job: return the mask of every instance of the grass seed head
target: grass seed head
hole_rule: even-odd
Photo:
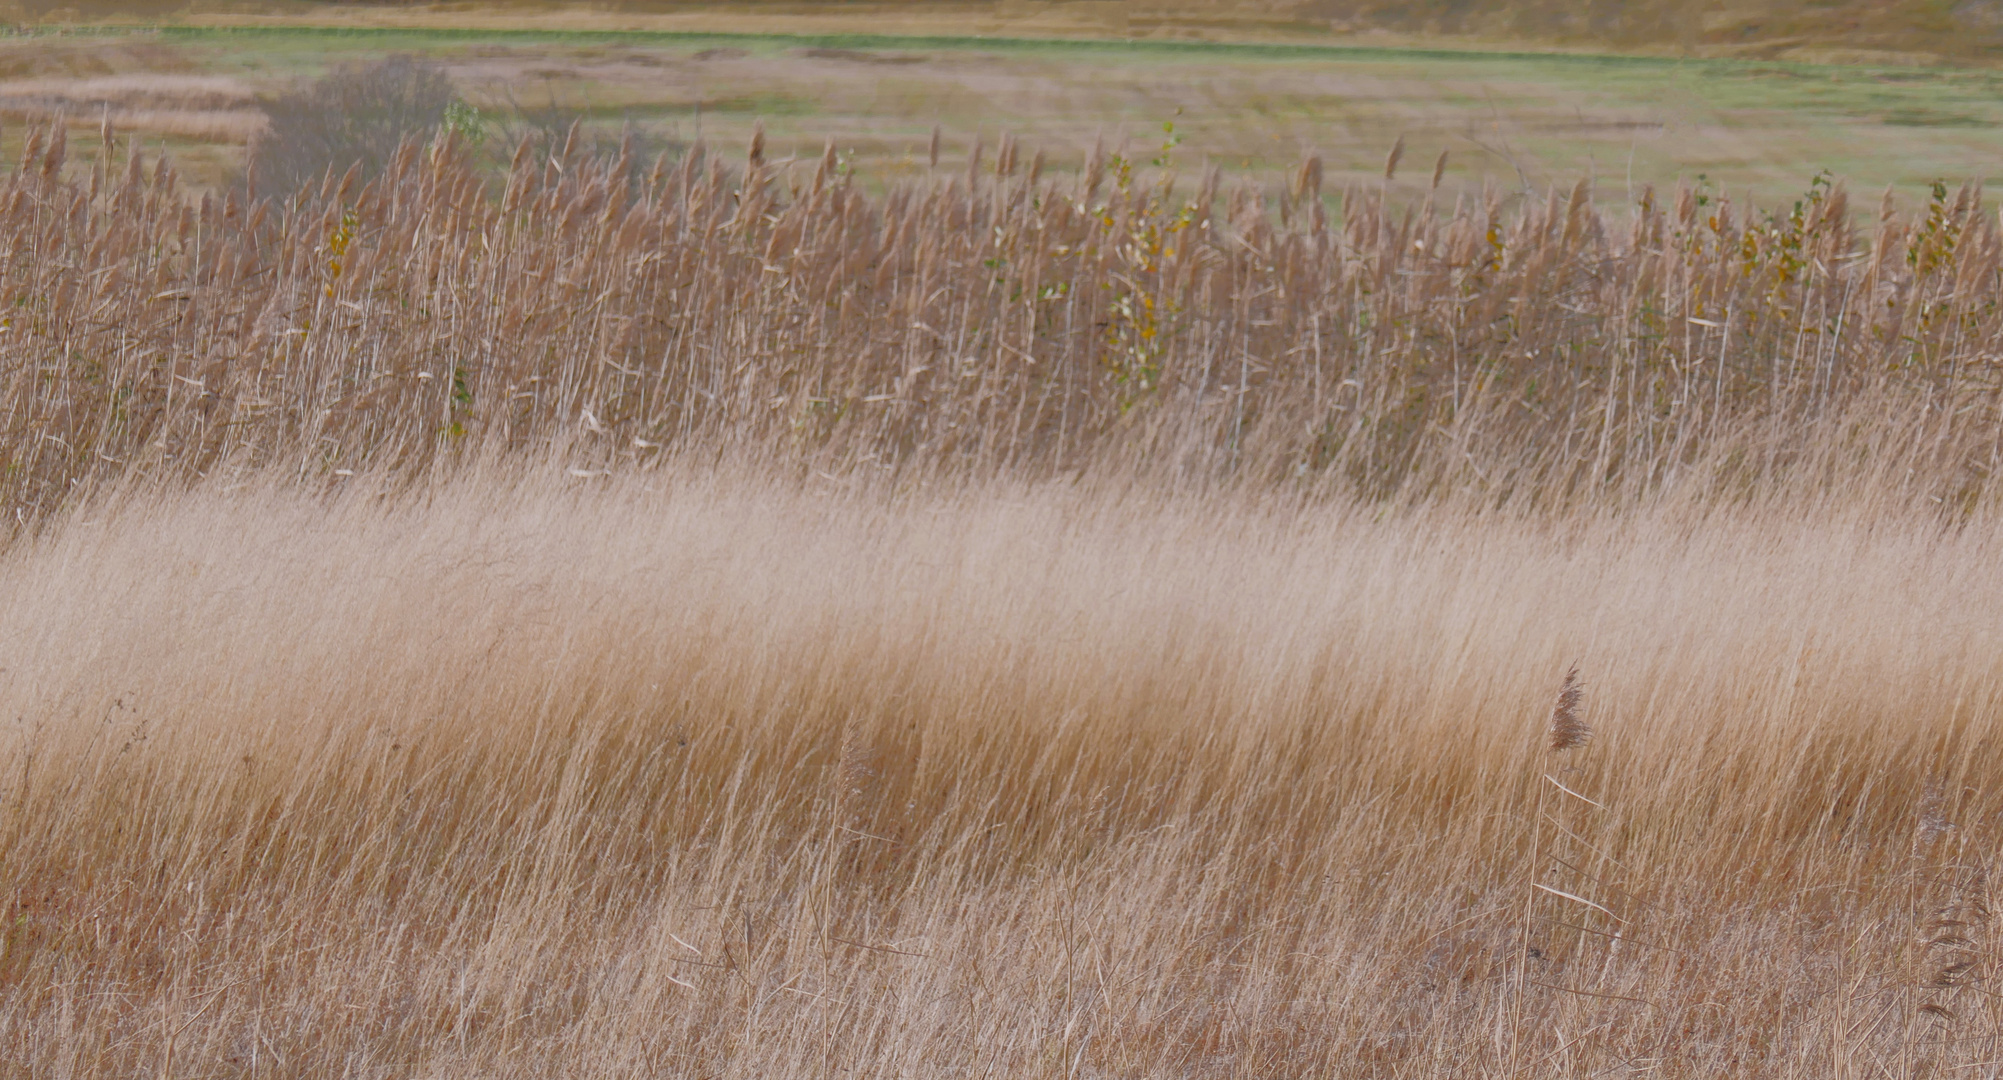
[[[1582,686],[1578,677],[1578,669],[1576,664],[1568,671],[1558,695],[1549,724],[1549,749],[1554,752],[1568,750],[1584,744],[1592,738],[1592,728],[1578,715],[1582,699]]]

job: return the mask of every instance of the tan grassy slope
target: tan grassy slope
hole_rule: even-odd
[[[30,1075],[762,1076],[1551,1076],[1651,1061],[1662,1075],[1834,1076],[1888,1062],[1927,1076],[1994,1057],[1996,963],[1987,875],[1998,838],[1999,536],[1991,519],[1952,532],[1862,506],[1848,518],[1776,509],[1515,520],[1439,510],[1399,514],[979,483],[899,500],[724,470],[669,468],[611,483],[547,468],[488,472],[411,499],[310,498],[257,487],[91,509],[0,559],[6,778],[0,806],[0,1035]],[[1591,743],[1551,754],[1541,732],[1567,665],[1579,662]]]

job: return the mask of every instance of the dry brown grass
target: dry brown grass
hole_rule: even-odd
[[[1997,851],[2003,533],[1993,512],[1997,235],[1973,189],[1854,234],[1840,194],[1771,221],[1685,193],[1618,218],[1560,192],[1511,217],[1489,204],[1402,214],[1365,189],[1319,200],[1310,163],[1282,201],[1174,188],[1119,163],[1054,180],[1014,144],[875,199],[825,164],[667,162],[637,191],[616,164],[563,155],[490,191],[454,152],[411,148],[373,185],[333,178],[288,205],[179,202],[169,168],[72,166],[44,143],[0,193],[1,403],[15,533],[0,556],[0,1041],[31,1076],[1370,1076],[1962,1076],[2001,1053],[1990,871]]]
[[[274,464],[324,480],[376,466],[407,474],[487,448],[573,442],[589,467],[732,441],[779,449],[804,468],[1046,475],[1118,467],[1176,482],[1267,485],[1414,499],[1449,490],[1490,502],[1631,499],[1699,471],[1725,495],[1776,482],[1803,491],[1847,482],[1859,459],[1958,515],[1980,500],[1997,462],[2003,314],[1992,301],[2002,240],[1972,185],[1903,217],[1886,204],[1859,239],[1845,193],[1819,186],[1790,213],[1767,215],[1688,189],[1603,213],[1585,182],[1505,211],[1502,193],[1449,207],[1390,208],[1368,187],[1325,198],[1311,161],[1285,185],[1172,187],[1172,176],[1099,152],[1080,176],[1046,176],[1040,155],[1009,140],[874,199],[848,182],[833,146],[820,162],[729,164],[701,151],[654,165],[521,150],[497,189],[452,150],[408,145],[379,180],[332,176],[286,204],[178,196],[172,167],[99,149],[72,170],[60,128],[31,133],[26,159],[0,192],[0,401],[7,455],[0,491],[24,521],[104,477],[189,478]]]
[[[246,144],[265,127],[264,114],[257,108],[253,90],[237,79],[211,76],[150,74],[85,78],[37,78],[0,81],[0,118],[45,124],[64,116],[107,119],[120,130],[237,145]]]
[[[971,485],[898,499],[729,469],[669,466],[623,480],[582,479],[552,465],[474,475],[406,497],[300,495],[263,485],[87,509],[3,560],[7,791],[0,805],[0,897],[6,898],[0,1029],[28,1072],[76,1075],[674,1075],[1365,1076],[1572,1075],[1647,1062],[1666,1075],[1837,1076],[1883,1061],[1927,1076],[1996,1056],[1988,884],[1997,843],[1999,536],[1992,522],[1951,532],[1916,521],[1677,509],[1558,522],[1081,491],[1068,485]],[[1590,745],[1550,754],[1543,727],[1567,661],[1592,677],[1578,718],[1597,729]]]

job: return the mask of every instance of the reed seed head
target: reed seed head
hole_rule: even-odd
[[[1576,663],[1568,672],[1561,688],[1550,720],[1549,735],[1549,749],[1554,752],[1567,750],[1585,744],[1592,736],[1592,729],[1578,716],[1582,698],[1582,687],[1578,677],[1578,669]]]

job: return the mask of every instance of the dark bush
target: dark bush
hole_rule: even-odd
[[[339,173],[360,162],[364,179],[379,174],[404,138],[426,138],[438,129],[454,96],[454,86],[439,65],[410,57],[393,57],[363,66],[339,67],[307,87],[264,104],[269,128],[251,145],[245,180],[255,195],[285,198],[320,180],[330,168]]]

